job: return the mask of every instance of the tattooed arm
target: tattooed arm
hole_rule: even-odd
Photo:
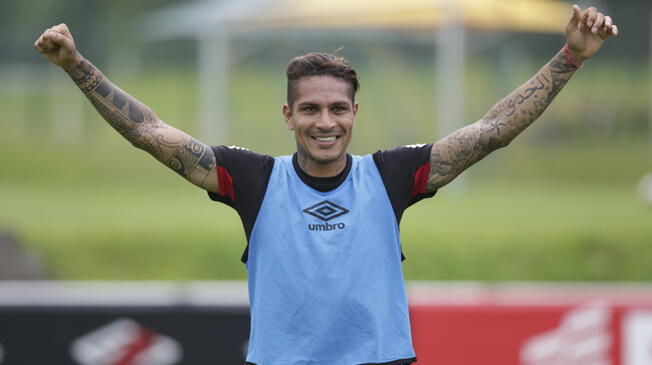
[[[218,187],[215,158],[211,148],[181,131],[166,124],[158,118],[152,110],[113,84],[96,68],[77,52],[72,36],[64,23],[45,31],[33,46],[53,63],[63,68],[106,121],[134,146],[149,153],[161,162],[194,184],[209,191],[218,192]]]
[[[562,88],[576,71],[576,67],[568,63],[565,57],[564,51],[561,51],[530,80],[498,103],[481,119],[477,122],[462,128],[435,143],[432,147],[430,160],[431,164],[427,190],[432,191],[446,185],[466,169],[492,152],[507,145],[521,132],[539,117]]]
[[[567,38],[567,47],[562,50],[531,79],[499,102],[479,121],[454,132],[435,143],[432,148],[430,162],[430,171],[428,181],[428,191],[433,191],[447,184],[469,167],[496,149],[507,146],[513,139],[539,117],[565,85],[585,59],[591,57],[602,45],[608,36],[617,35],[618,29],[612,22],[611,18],[600,13],[593,7],[582,12],[578,6],[573,5],[573,15],[566,28]]]

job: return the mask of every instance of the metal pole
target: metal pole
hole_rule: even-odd
[[[52,118],[51,120],[54,138],[57,142],[62,144],[75,143],[80,143],[83,136],[83,111],[85,98],[79,95],[79,92],[74,85],[67,85],[69,81],[65,74],[59,69],[52,67],[50,71],[50,83],[48,87],[49,96],[52,101]],[[63,88],[59,85],[66,85],[69,87]]]
[[[650,15],[650,26],[649,43],[650,41],[649,48],[649,77],[650,81],[649,96],[649,114],[648,116],[649,120],[648,131],[649,141],[652,145],[652,9]]]
[[[464,87],[466,75],[466,33],[459,5],[450,2],[447,11],[449,15],[449,21],[438,29],[435,40],[436,82],[436,113],[438,138],[441,138],[465,125],[465,104]],[[463,178],[458,177],[454,184],[462,188],[465,184]]]
[[[229,36],[226,28],[217,26],[204,32],[199,38],[199,72],[198,76],[199,92],[199,135],[203,143],[212,144],[225,144],[228,140],[228,96],[229,56]]]
[[[458,22],[454,22],[445,26],[437,31],[436,47],[437,107],[438,136],[442,137],[460,128],[464,123],[464,97],[466,42],[466,38],[464,26]]]

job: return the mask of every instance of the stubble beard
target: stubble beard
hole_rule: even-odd
[[[326,158],[321,158],[308,152],[297,142],[297,160],[299,165],[303,171],[307,173],[307,166],[311,161],[318,165],[325,166],[329,164],[334,163],[343,159],[345,160],[344,156],[346,155],[346,147],[336,155],[332,157]]]

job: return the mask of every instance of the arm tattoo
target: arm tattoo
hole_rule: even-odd
[[[496,149],[506,146],[519,134],[539,117],[565,85],[576,70],[575,66],[568,63],[562,50],[532,78],[526,83],[496,104],[480,121],[462,128],[454,132],[433,145],[431,153],[431,165],[428,186],[429,191],[435,190],[450,182],[463,171]]]
[[[83,58],[76,66],[66,71],[72,79],[87,97],[102,117],[126,139],[136,147],[149,153],[183,177],[200,186],[206,188],[204,184],[216,166],[214,154],[211,148],[186,134],[169,126],[160,120],[151,109],[129,95],[109,81],[100,71]]]
[[[66,71],[69,75],[82,91],[85,94],[89,93],[97,87],[101,83],[103,76],[98,70],[83,59],[74,67],[75,68]]]
[[[211,171],[215,166],[215,159],[212,150],[207,146],[203,144],[191,137],[186,135],[181,141],[169,140],[163,135],[156,135],[156,147],[163,150],[175,151],[166,155],[170,157],[163,162],[173,170],[186,179],[196,170],[207,171]]]

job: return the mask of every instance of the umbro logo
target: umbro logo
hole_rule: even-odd
[[[326,200],[309,207],[302,211],[320,219],[325,222],[348,213],[349,212],[347,209]]]

